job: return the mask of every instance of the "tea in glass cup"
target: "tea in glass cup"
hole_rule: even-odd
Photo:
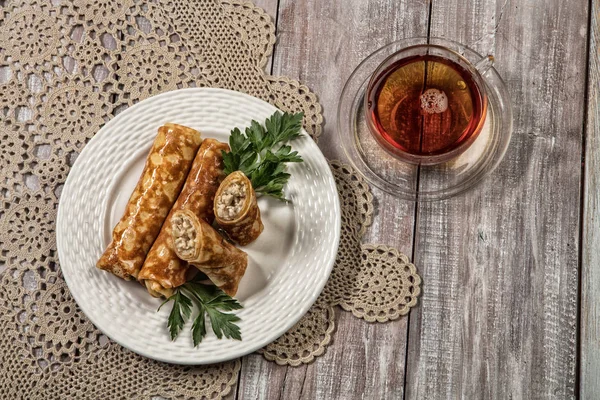
[[[394,156],[410,163],[429,165],[447,162],[464,152],[477,137],[483,126],[487,112],[487,99],[484,82],[477,68],[482,70],[490,67],[493,59],[484,58],[476,67],[457,53],[441,46],[431,45],[417,45],[402,50],[392,55],[379,66],[370,80],[365,97],[365,108],[367,125],[378,143]]]

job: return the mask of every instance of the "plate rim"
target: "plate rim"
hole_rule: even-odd
[[[247,349],[240,352],[234,356],[225,356],[215,360],[207,361],[184,361],[174,360],[149,352],[131,348],[126,344],[114,338],[98,325],[86,310],[81,305],[79,298],[71,289],[74,284],[70,279],[68,274],[62,274],[70,293],[79,308],[95,327],[114,342],[135,353],[150,359],[176,365],[209,365],[234,360],[255,352],[274,341],[292,328],[310,309],[316,302],[330,278],[337,256],[341,234],[341,205],[337,188],[333,192],[334,210],[334,240],[330,257],[322,264],[326,271],[325,278],[316,287],[319,294],[309,301],[303,304],[297,317],[290,318],[281,330],[267,337],[267,340],[261,341]],[[261,102],[276,110],[283,111],[272,104],[261,99],[242,92],[227,89],[206,87],[204,88],[183,88],[170,91],[151,96],[135,104],[112,118],[97,131],[79,154],[70,170],[61,193],[61,197],[70,191],[72,171],[77,168],[90,150],[89,144],[98,140],[104,130],[114,125],[118,125],[120,120],[127,117],[143,106],[146,101],[163,97],[167,98],[175,93],[186,92],[193,93],[212,92],[235,96],[248,101]],[[59,235],[59,231],[63,225],[59,223],[64,217],[65,210],[59,198],[55,228],[55,234],[59,265],[66,257],[64,248],[63,235]],[[328,166],[328,161],[312,137],[302,127],[302,134],[309,138],[318,150],[313,154]],[[335,188],[335,178],[331,169],[327,168],[324,172],[333,183]],[[190,351],[201,350],[191,346]],[[128,159],[136,155],[132,154]]]

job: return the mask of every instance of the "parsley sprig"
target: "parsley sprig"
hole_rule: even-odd
[[[192,335],[194,346],[198,346],[206,335],[206,316],[207,314],[213,331],[219,340],[224,337],[241,340],[240,328],[235,324],[241,319],[234,314],[226,312],[237,310],[242,308],[239,302],[216,287],[191,281],[175,290],[175,293],[162,303],[158,310],[166,303],[173,301],[173,305],[168,320],[168,326],[171,338],[174,341],[192,314],[192,308],[195,303],[199,311],[192,325]]]
[[[300,136],[303,113],[292,114],[288,113],[275,112],[270,118],[266,119],[264,126],[254,120],[243,134],[238,128],[232,129],[229,141],[231,152],[223,152],[224,168],[226,175],[239,170],[248,176],[257,194],[269,195],[283,200],[283,188],[291,176],[286,171],[286,162],[303,162],[301,156],[288,145],[283,144]]]

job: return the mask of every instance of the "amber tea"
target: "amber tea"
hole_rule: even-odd
[[[367,114],[372,132],[378,141],[395,154],[406,155],[409,161],[415,161],[427,156],[442,156],[439,161],[446,161],[443,156],[447,154],[453,156],[458,154],[472,143],[480,131],[484,121],[487,107],[487,99],[475,82],[472,73],[457,63],[440,56],[427,54],[407,57],[394,62],[371,80],[366,98]]]

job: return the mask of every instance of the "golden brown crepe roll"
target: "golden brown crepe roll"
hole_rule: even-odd
[[[172,293],[172,289],[185,283],[188,279],[188,264],[177,257],[173,249],[171,230],[171,219],[174,212],[180,210],[189,210],[199,217],[210,224],[214,221],[213,206],[214,196],[224,176],[222,151],[229,151],[229,146],[214,139],[205,139],[200,147],[194,161],[190,172],[182,190],[160,231],[160,233],[149,251],[138,278],[146,287],[151,295],[158,297],[162,296],[169,297]]]
[[[110,272],[128,281],[137,277],[148,251],[158,234],[165,219],[181,190],[201,142],[200,132],[190,128],[170,123],[159,128],[158,133],[147,159],[141,176],[127,204],[124,215],[114,229],[111,242],[97,263],[97,267]]]
[[[218,287],[230,296],[235,296],[239,283],[245,272],[248,261],[247,254],[226,241],[215,229],[203,220],[198,218],[194,213],[188,210],[174,212],[171,220],[173,241],[175,250],[178,256],[200,270]]]
[[[260,211],[257,202],[256,195],[249,180],[244,173],[237,171],[227,176],[220,186],[215,197],[214,204],[215,219],[232,240],[241,245],[246,245],[258,238],[264,228],[261,218]]]

